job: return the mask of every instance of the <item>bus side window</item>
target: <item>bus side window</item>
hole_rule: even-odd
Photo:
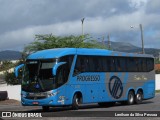
[[[131,58],[133,57],[127,59],[127,67],[129,72],[136,72],[137,70],[137,68],[135,58]]]
[[[154,68],[154,61],[151,57],[150,59],[147,59],[147,70],[148,72],[153,70]]]
[[[110,72],[112,67],[111,62],[110,58],[109,60],[110,57],[105,57],[104,59],[105,67],[105,71]]]
[[[77,74],[81,73],[81,65],[80,56],[78,56],[76,62],[73,75],[74,76],[79,75]]]
[[[109,57],[111,67],[110,68],[112,72],[115,72],[116,68],[115,70],[116,62],[114,57]]]
[[[89,71],[92,72],[97,72],[101,71],[101,65],[99,64],[99,60],[97,56],[92,56],[90,57],[89,58],[89,66],[86,68],[89,68]]]
[[[65,69],[65,64],[64,66],[60,66],[57,71],[57,82],[56,80],[57,84],[57,88],[58,87],[64,84],[67,80],[66,76],[67,78],[66,73],[67,71]]]
[[[115,58],[116,71],[115,69],[116,72],[121,72],[122,70],[120,60],[121,59],[117,57],[118,58]]]
[[[142,61],[143,72],[146,72],[147,71],[147,67],[146,60],[145,58],[142,59],[143,63]]]
[[[101,60],[102,62],[102,57],[98,57],[98,59],[96,56],[95,61],[96,59],[96,62],[95,66],[96,64],[95,68],[97,72],[99,72],[103,71],[103,66]]]
[[[85,72],[87,67],[86,66],[88,63],[88,59],[87,61],[86,57],[82,56],[78,56],[76,62],[74,70],[73,76],[75,76],[83,72]]]
[[[80,61],[79,71],[81,72],[85,72],[86,70],[86,63],[84,62],[88,62],[84,59],[86,58],[82,59],[84,58],[81,58]]]

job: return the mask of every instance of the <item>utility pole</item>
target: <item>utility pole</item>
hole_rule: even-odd
[[[83,18],[81,19],[82,25],[82,37],[84,34],[83,26],[84,20],[86,18]]]
[[[141,23],[139,26],[140,27],[141,35],[142,47],[142,54],[145,54],[144,47],[144,46],[143,33],[143,28]]]
[[[105,46],[104,39],[104,35],[102,38],[102,42],[103,46]]]
[[[108,47],[109,51],[111,47],[110,44],[111,46],[110,41],[110,34],[108,34]]]

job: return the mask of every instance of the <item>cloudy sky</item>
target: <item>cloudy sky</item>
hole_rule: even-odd
[[[101,39],[104,35],[105,40],[107,40],[107,34],[110,34],[111,37],[111,41],[123,42],[127,42],[137,46],[141,46],[140,29],[139,24],[143,24],[144,36],[144,41],[145,47],[160,48],[160,0],[0,0],[0,50],[5,50],[9,49],[16,50],[22,50],[24,46],[34,41],[35,34],[52,34],[57,36],[72,35],[80,35],[82,32],[81,20],[84,16],[84,33]],[[129,26],[135,26],[132,28]]]

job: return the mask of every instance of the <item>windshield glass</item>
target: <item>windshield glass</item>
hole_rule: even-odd
[[[53,59],[49,60],[27,60],[25,66],[25,68],[22,81],[22,90],[30,92],[39,92],[48,91],[54,89],[56,86],[55,82],[55,78],[52,74],[52,69],[53,67],[56,63],[56,59]]]

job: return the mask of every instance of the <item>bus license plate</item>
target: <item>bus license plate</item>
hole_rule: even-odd
[[[38,105],[40,103],[36,102],[32,102],[33,105]]]

